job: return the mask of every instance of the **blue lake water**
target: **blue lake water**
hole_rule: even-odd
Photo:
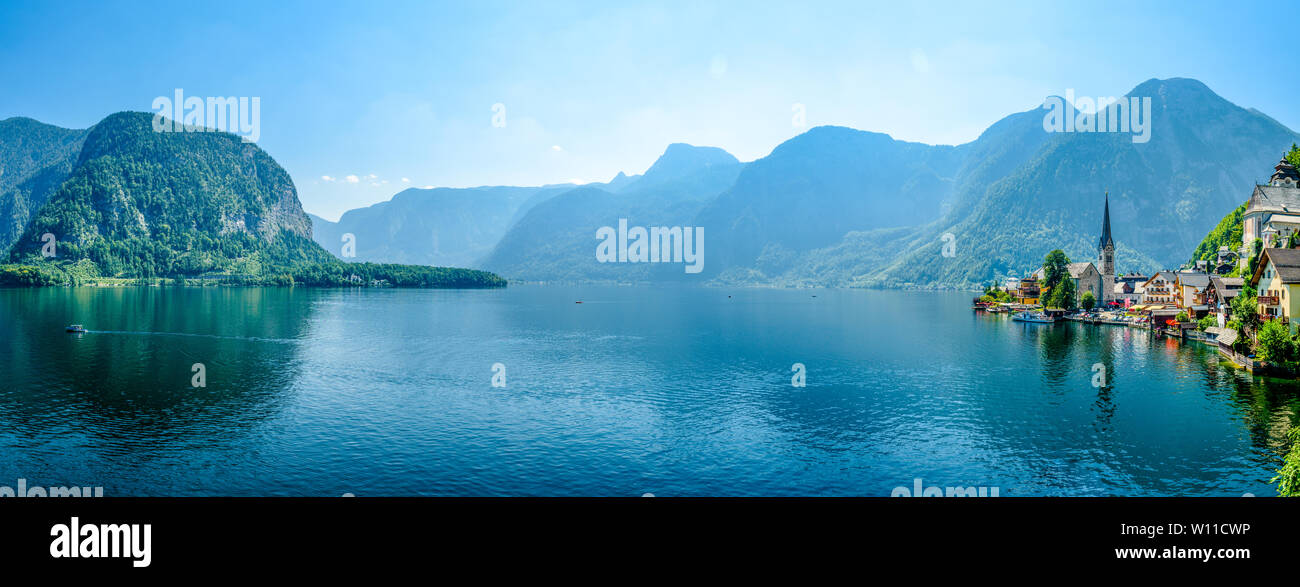
[[[1153,337],[1147,332],[1115,326],[1029,325],[970,311],[968,293],[694,288],[513,286],[489,291],[187,288],[82,288],[0,289],[0,485],[102,486],[106,495],[697,495],[886,495],[920,477],[928,485],[998,487],[1001,495],[1276,495],[1269,481],[1279,464],[1285,431],[1300,420],[1296,383],[1255,378],[1222,362],[1211,347]],[[806,387],[791,386],[793,363],[806,365]],[[1105,364],[1109,388],[1093,387],[1095,363]],[[207,387],[192,387],[196,362],[203,364]],[[493,387],[494,363],[504,365],[505,387]],[[89,334],[65,334],[64,325],[83,322]]]

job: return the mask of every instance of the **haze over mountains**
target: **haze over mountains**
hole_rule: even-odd
[[[1127,95],[1151,98],[1150,141],[1136,144],[1127,133],[1051,133],[1044,130],[1044,108],[1007,115],[970,143],[949,147],[899,141],[883,134],[838,127],[816,127],[779,145],[766,157],[744,164],[719,149],[675,144],[640,178],[536,194],[527,207],[498,194],[503,188],[486,188],[473,204],[453,191],[430,193],[420,212],[432,214],[419,228],[441,234],[440,247],[454,246],[460,261],[482,249],[498,231],[501,236],[474,265],[520,280],[681,281],[788,286],[949,287],[974,285],[1036,268],[1049,250],[1062,247],[1073,260],[1094,260],[1104,195],[1109,191],[1119,270],[1144,271],[1180,266],[1219,219],[1248,197],[1255,181],[1264,179],[1280,156],[1300,135],[1260,112],[1231,104],[1197,80],[1177,78],[1142,82]],[[639,226],[702,226],[706,234],[704,272],[694,276],[664,265],[595,262],[596,229],[616,225],[621,217]],[[395,205],[393,213],[381,209],[349,218],[359,237],[415,213]],[[371,243],[395,261],[428,249],[428,234]],[[469,236],[460,222],[470,217],[495,219]],[[941,255],[944,234],[952,234],[954,256]]]
[[[344,260],[477,267],[517,280],[552,281],[677,282],[782,286],[967,287],[1034,269],[1050,249],[1061,248],[1074,260],[1094,260],[1104,194],[1109,193],[1119,271],[1145,271],[1180,266],[1222,217],[1238,206],[1300,135],[1260,112],[1233,105],[1196,80],[1175,78],[1142,82],[1129,95],[1151,98],[1150,141],[1137,144],[1125,133],[1049,133],[1043,129],[1045,110],[1038,108],[1005,116],[970,143],[951,147],[899,141],[883,134],[831,126],[813,128],[777,146],[768,156],[745,164],[718,148],[674,144],[641,176],[620,175],[603,184],[405,190],[386,202],[347,212],[336,223],[303,214],[292,181],[270,156],[254,146],[234,144],[222,133],[150,133],[148,113],[120,113],[87,130],[62,129],[21,117],[0,121],[0,244],[16,259],[36,254],[43,231],[59,234],[66,251],[92,258],[109,273],[152,274],[255,271],[261,263],[281,265],[343,255],[342,235],[354,235],[356,257]],[[703,227],[703,272],[691,275],[674,263],[598,263],[596,231],[617,226],[621,218],[632,226]],[[946,237],[954,244],[951,257],[940,254]]]

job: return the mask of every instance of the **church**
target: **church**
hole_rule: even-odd
[[[1070,263],[1067,271],[1075,283],[1077,299],[1081,299],[1085,293],[1090,292],[1097,301],[1097,305],[1101,306],[1116,299],[1115,288],[1116,281],[1114,265],[1115,246],[1111,234],[1108,193],[1105,198],[1101,235],[1099,241],[1097,263],[1089,262]],[[1041,267],[1033,273],[1033,277],[1041,281],[1045,275]]]
[[[1284,158],[1275,166],[1275,170],[1267,185],[1256,185],[1243,214],[1242,246],[1238,251],[1238,266],[1245,268],[1249,259],[1254,253],[1253,244],[1256,239],[1261,239],[1264,248],[1282,247],[1291,236],[1300,232],[1300,174],[1293,165]]]

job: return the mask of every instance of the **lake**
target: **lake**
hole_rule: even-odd
[[[1221,360],[1213,348],[1119,326],[1035,325],[970,311],[971,293],[528,285],[496,290],[241,288],[76,288],[0,289],[0,486],[101,486],[109,496],[231,495],[358,496],[459,495],[890,495],[894,488],[923,485],[998,487],[1001,495],[1276,495],[1270,482],[1300,407],[1296,383],[1252,377]],[[1104,364],[1108,387],[1092,385],[1097,363]],[[795,363],[804,364],[805,387],[792,386]],[[63,332],[69,323],[83,323],[89,334]]]

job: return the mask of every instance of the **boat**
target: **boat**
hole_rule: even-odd
[[[66,332],[71,333],[84,333],[89,332],[82,325],[78,324],[74,324],[66,327]]]
[[[1013,320],[1017,321],[1035,323],[1054,323],[1057,319],[1040,312],[1023,312],[1013,315]]]

